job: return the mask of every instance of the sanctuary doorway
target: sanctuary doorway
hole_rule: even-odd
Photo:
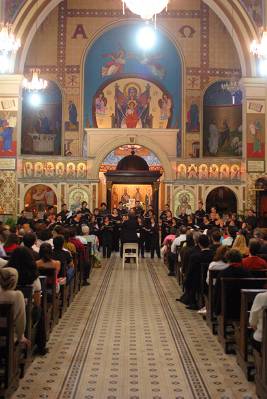
[[[221,214],[229,212],[237,212],[237,199],[235,194],[230,188],[226,187],[220,187],[213,189],[208,195],[206,201],[206,209],[209,213],[212,207],[216,207],[217,211]]]
[[[144,210],[147,210],[149,205],[153,207],[155,214],[158,214],[159,206],[159,197],[160,177],[162,176],[162,172],[157,168],[151,168],[147,161],[149,161],[148,156],[141,157],[135,153],[139,151],[140,152],[140,146],[131,146],[131,149],[124,145],[121,149],[126,156],[120,158],[115,168],[111,168],[105,173],[104,173],[106,181],[106,196],[108,209],[110,210],[114,207],[117,207],[120,201],[129,209],[134,208],[136,201],[140,201]]]
[[[153,189],[151,185],[147,184],[112,184],[111,204],[111,208],[118,207],[119,202],[122,201],[124,205],[128,203],[131,208],[135,206],[136,201],[140,201],[141,204],[144,210],[147,211],[148,207],[152,202],[152,197]]]

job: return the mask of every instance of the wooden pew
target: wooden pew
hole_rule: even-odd
[[[249,325],[249,313],[256,295],[261,292],[265,292],[267,290],[255,289],[241,289],[241,301],[240,318],[240,322],[235,331],[236,350],[237,362],[242,369],[245,374],[247,379],[250,381],[254,380],[255,369],[255,365],[251,347],[249,344],[249,338],[252,334],[252,330]]]
[[[256,387],[256,392],[259,398],[262,399],[266,399],[267,397],[267,308],[265,308],[263,312],[263,335],[262,350],[261,354],[254,350],[253,352],[255,357],[256,371],[255,379]]]
[[[178,283],[180,286],[183,285],[184,279],[182,268],[182,264],[181,260],[180,255],[181,250],[185,242],[184,240],[180,245],[176,247],[176,252],[175,269],[175,273]]]
[[[240,318],[241,298],[241,289],[259,289],[263,288],[266,283],[267,285],[267,278],[221,278],[221,313],[218,317],[218,339],[224,349],[225,353],[235,353],[235,347],[234,324],[239,323]]]
[[[205,304],[207,312],[206,313],[206,322],[209,327],[214,335],[217,334],[218,325],[218,321],[216,316],[214,307],[215,303],[215,299],[214,297],[215,293],[214,286],[213,282],[217,277],[220,272],[220,270],[210,270],[209,273],[209,277],[208,292],[206,296],[205,294]]]
[[[21,371],[20,378],[24,378],[25,371],[32,361],[32,354],[35,349],[37,326],[33,324],[32,318],[33,302],[33,289],[32,285],[24,285],[26,286],[17,285],[16,289],[22,292],[24,296],[25,302],[26,324],[25,333],[25,337],[31,341],[31,346],[29,347],[26,346],[22,351],[23,355],[20,362],[20,367]]]
[[[92,244],[90,243],[86,243],[88,244],[84,244],[85,252],[85,258],[82,263],[83,263],[82,267],[81,278],[81,285],[83,281],[85,281],[84,280],[86,276],[86,281],[90,276],[90,275],[92,267],[92,261],[91,250]],[[88,274],[86,271],[88,268]]]
[[[51,332],[53,327],[58,323],[59,317],[59,299],[60,295],[56,291],[56,270],[53,268],[47,268],[39,267],[38,270],[41,275],[46,277],[47,278],[46,282],[47,288],[46,292],[47,294],[47,311],[50,315],[48,320],[50,320],[49,331]]]
[[[74,290],[73,295],[75,296],[79,291],[80,272],[79,265],[79,253],[76,253],[74,257],[73,258],[75,269],[75,273]]]
[[[45,339],[46,343],[49,339],[50,333],[50,327],[52,320],[52,306],[48,306],[47,291],[47,277],[45,276],[39,276],[39,277],[41,284],[41,308],[42,312],[41,316],[43,320],[42,319],[42,323],[43,331],[41,332],[45,335]]]
[[[19,366],[20,346],[14,343],[14,304],[4,303],[6,304],[0,304],[0,397],[5,398],[13,392],[18,387],[20,371]]]

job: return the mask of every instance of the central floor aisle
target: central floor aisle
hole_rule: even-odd
[[[90,286],[82,289],[71,306],[50,337],[49,345],[50,353],[43,358],[37,358],[28,370],[17,391],[12,398],[83,399],[233,399],[252,399],[256,398],[253,384],[247,383],[240,369],[236,364],[235,357],[224,355],[219,344],[199,315],[186,309],[175,301],[178,294],[177,284],[174,278],[168,277],[165,269],[161,262],[142,258],[138,271],[135,264],[127,264],[123,271],[120,259],[114,255],[101,269],[94,269]]]

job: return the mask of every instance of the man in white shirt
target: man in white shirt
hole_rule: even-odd
[[[263,321],[263,308],[267,307],[267,291],[260,293],[255,297],[250,313],[249,323],[255,331],[254,330],[253,339],[254,337],[253,347],[260,352],[261,350],[262,337]]]
[[[183,225],[180,229],[180,235],[176,237],[172,243],[171,248],[171,252],[174,254],[176,254],[176,248],[180,246],[182,242],[186,241],[186,236],[187,228],[184,226]]]

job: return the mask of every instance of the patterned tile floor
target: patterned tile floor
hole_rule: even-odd
[[[102,269],[94,269],[90,286],[82,289],[69,309],[52,333],[49,343],[50,353],[42,358],[36,358],[12,398],[84,399],[256,399],[254,384],[247,383],[233,356],[224,355],[219,344],[199,315],[185,309],[183,305],[174,301],[178,294],[178,288],[175,279],[167,276],[165,267],[158,260],[141,259],[138,271],[135,264],[127,264],[123,271],[120,259],[114,256],[104,264]]]

